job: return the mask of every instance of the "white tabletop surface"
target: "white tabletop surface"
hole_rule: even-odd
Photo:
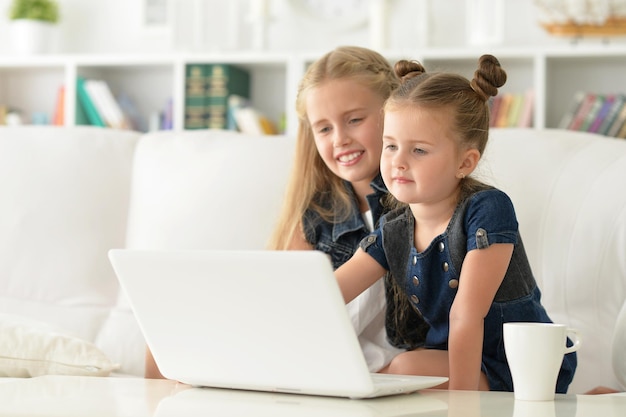
[[[514,401],[512,393],[426,390],[416,393],[373,399],[359,400],[286,394],[262,393],[220,389],[194,388],[168,380],[149,380],[138,378],[116,378],[46,376],[29,379],[14,379],[0,384],[0,416],[64,416],[115,417],[174,416],[178,417],[203,416],[227,417],[232,416],[258,417],[262,416],[283,417],[358,417],[373,416],[486,417],[626,417],[626,394],[603,395],[557,395],[556,401],[540,402]]]

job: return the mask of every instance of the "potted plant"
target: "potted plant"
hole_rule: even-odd
[[[59,20],[59,8],[56,0],[13,0],[9,10],[9,17],[11,25],[11,40],[16,51],[23,54],[42,53],[49,52],[56,33],[57,24]]]

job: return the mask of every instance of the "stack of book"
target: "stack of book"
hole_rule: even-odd
[[[104,80],[90,79],[86,79],[82,77],[77,77],[76,95],[77,93],[76,122],[77,125],[90,125],[120,129],[136,129],[130,118],[126,115],[119,102],[114,96],[108,84]],[[62,100],[63,90],[60,90],[55,118],[59,123],[64,116],[58,114],[62,113],[63,99]]]
[[[626,138],[626,95],[622,94],[603,94],[589,93],[580,91],[576,93],[568,111],[564,114],[559,124],[559,128],[564,129],[583,131],[591,132],[613,137]]]
[[[233,120],[228,113],[228,102],[230,96],[235,95],[245,100],[250,99],[250,76],[248,70],[229,64],[188,64],[186,68],[185,93],[185,129],[234,129]]]
[[[495,96],[492,100],[490,110],[490,127],[532,127],[534,103],[534,90],[529,90],[524,93],[506,93]]]

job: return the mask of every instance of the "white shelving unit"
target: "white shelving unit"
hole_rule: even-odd
[[[251,103],[275,121],[286,114],[287,134],[295,135],[297,124],[294,106],[298,83],[308,65],[321,55],[316,53],[256,53],[136,55],[65,55],[22,57],[0,57],[0,103],[21,109],[27,115],[41,111],[52,117],[59,87],[66,85],[65,125],[70,126],[75,123],[76,100],[75,81],[77,76],[100,78],[107,81],[115,93],[123,92],[133,99],[140,113],[146,117],[164,108],[168,99],[173,99],[174,129],[182,129],[184,124],[184,101],[185,65],[192,63],[232,63],[251,71]],[[573,45],[566,47],[498,48],[488,50],[472,48],[454,49],[423,49],[419,51],[386,51],[382,53],[393,63],[400,59],[416,59],[421,61],[429,71],[448,70],[458,72],[469,78],[476,69],[478,57],[484,53],[490,53],[498,57],[508,74],[508,80],[501,92],[521,92],[533,88],[535,92],[534,128],[556,127],[576,92],[580,90],[605,94],[626,92],[626,45]]]

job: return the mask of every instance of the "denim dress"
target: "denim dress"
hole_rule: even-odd
[[[445,232],[435,238],[423,252],[418,253],[414,244],[414,217],[408,207],[393,211],[382,218],[378,229],[362,241],[361,247],[392,275],[407,296],[411,304],[429,326],[425,336],[424,348],[448,350],[449,322],[449,313],[458,289],[462,263],[467,252],[486,248],[495,243],[510,243],[515,245],[508,269],[484,320],[484,335],[481,367],[488,379],[491,391],[513,391],[512,379],[505,355],[503,339],[503,323],[520,321],[531,322],[552,322],[541,303],[541,294],[532,273],[518,229],[518,225],[512,203],[506,194],[494,188],[485,187],[462,200],[456,208]],[[556,392],[565,393],[573,378],[577,363],[576,352],[565,355],[558,378]]]

